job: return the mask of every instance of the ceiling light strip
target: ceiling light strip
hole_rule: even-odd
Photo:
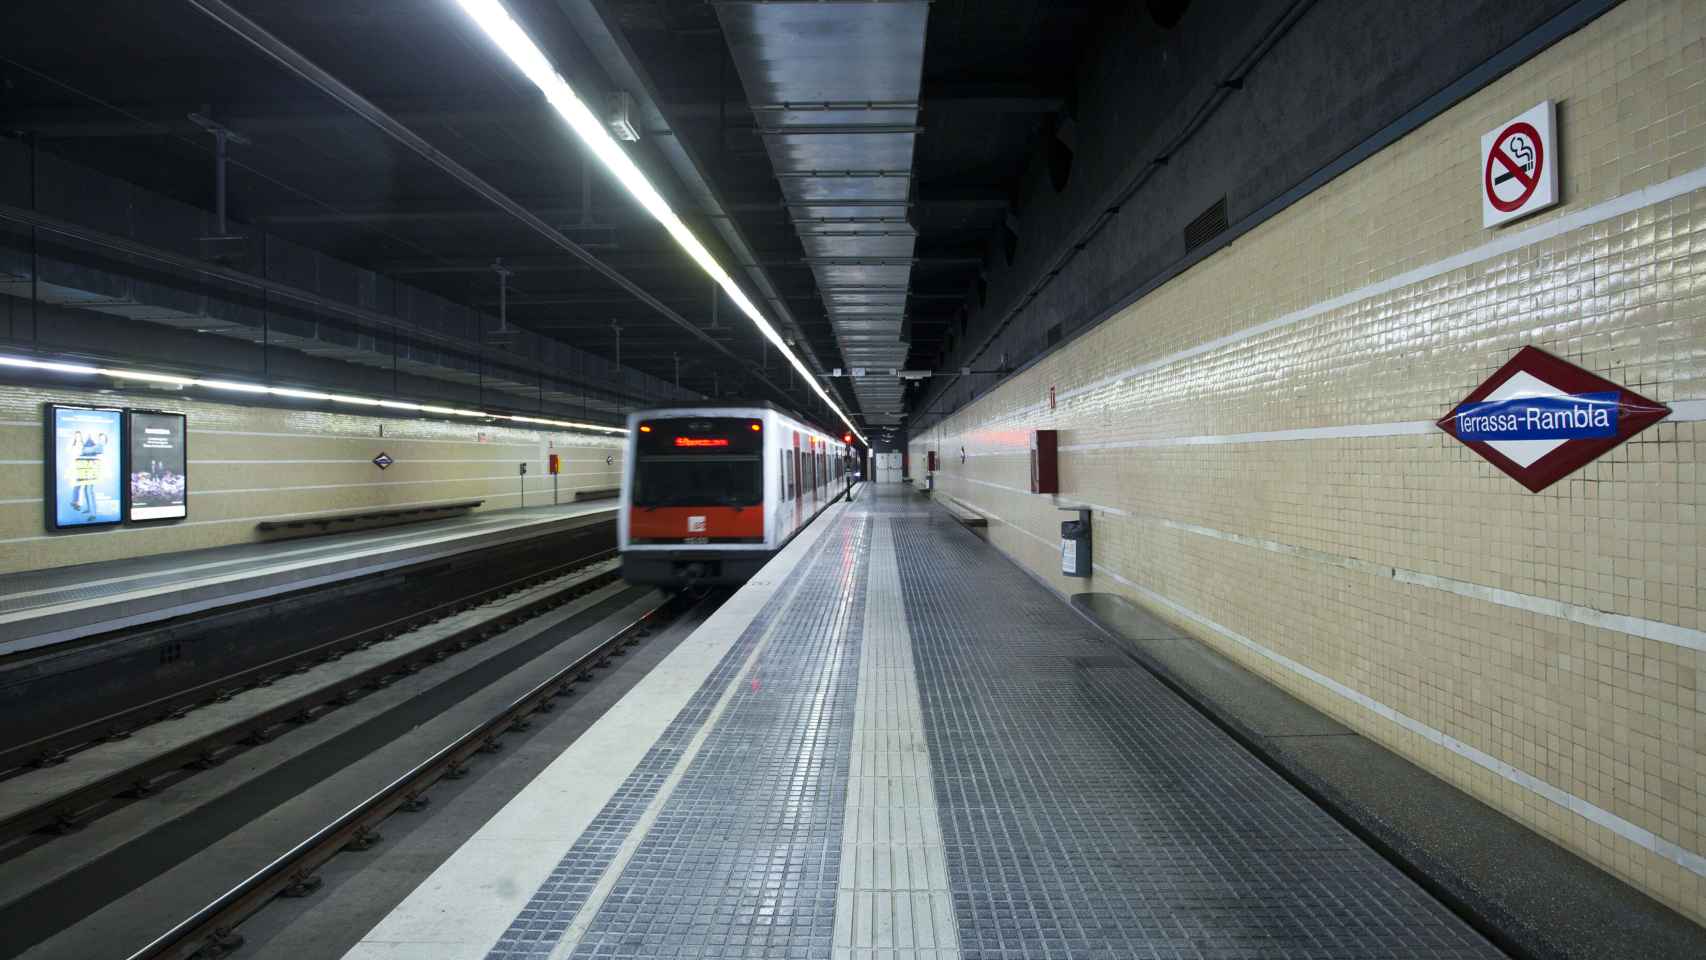
[[[641,205],[665,228],[681,248],[704,270],[800,374],[803,380],[862,442],[866,438],[748,297],[685,225],[586,104],[578,96],[499,0],[457,0],[459,5],[483,32],[539,90],[592,152]]]
[[[331,393],[210,378],[203,378],[124,368],[111,368],[82,364],[0,355],[0,368],[13,368],[80,376],[102,376],[122,381],[150,383],[331,403],[444,416],[449,416],[613,434],[627,434],[625,428],[523,415],[508,415],[475,410]]]

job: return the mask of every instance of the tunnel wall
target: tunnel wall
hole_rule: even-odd
[[[990,540],[1059,590],[1119,593],[1165,617],[1207,645],[1694,919],[1706,923],[1706,533],[1706,64],[1705,23],[1685,0],[1629,0],[1305,198],[975,402],[908,439],[914,464],[939,450],[936,489],[990,516]],[[1535,345],[1675,408],[1673,416],[1536,495],[1431,425],[1525,345]],[[1496,231],[1481,229],[1478,157],[1480,135],[1546,98],[1558,101],[1562,204]],[[1095,571],[1089,581],[1061,578],[1058,526],[1069,503],[1094,507]],[[1029,431],[1060,430],[1061,494],[1028,494]]]
[[[553,490],[545,459],[554,451],[563,459],[557,494],[566,503],[576,490],[618,487],[623,459],[622,438],[459,423],[207,402],[164,391],[75,391],[0,384],[0,573],[263,540],[256,524],[265,519],[323,512],[484,499],[484,510],[521,506],[524,492],[517,464],[528,463],[524,501],[529,507],[550,504]],[[44,516],[44,404],[52,402],[181,412],[187,415],[188,516],[185,520],[61,532],[49,531]],[[397,461],[384,471],[371,462],[382,451]]]

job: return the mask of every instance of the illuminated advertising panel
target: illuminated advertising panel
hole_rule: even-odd
[[[146,521],[184,518],[187,514],[186,417],[181,414],[134,410],[129,412],[128,434],[129,454],[128,470],[127,515],[130,521]]]
[[[46,514],[54,528],[67,529],[120,523],[122,516],[123,468],[123,414],[121,410],[48,405],[48,500]]]

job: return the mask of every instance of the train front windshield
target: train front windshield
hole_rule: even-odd
[[[636,508],[703,505],[756,506],[763,502],[762,424],[755,420],[728,418],[695,418],[642,423],[637,439],[631,505]]]

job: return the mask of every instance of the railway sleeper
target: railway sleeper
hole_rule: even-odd
[[[430,805],[431,798],[423,793],[410,792],[399,805],[397,809],[403,812],[420,812]],[[448,770],[445,775],[448,776]]]
[[[207,770],[225,763],[225,758],[209,748],[203,751],[196,757],[187,762],[185,766],[194,770]]]
[[[284,887],[279,891],[278,896],[286,898],[299,898],[307,896],[319,890],[323,884],[323,880],[318,874],[298,872],[292,875]]]
[[[65,749],[59,749],[42,753],[30,761],[30,767],[38,769],[60,765],[66,762],[70,752]]]
[[[79,831],[85,827],[89,821],[84,810],[76,810],[66,809],[55,812],[53,821],[45,828],[48,833],[60,836],[67,835]]]
[[[364,851],[371,848],[383,839],[383,835],[378,831],[366,826],[359,826],[350,840],[341,848],[346,851]]]
[[[126,799],[141,799],[154,793],[155,789],[153,778],[149,777],[135,779],[129,787],[119,792],[117,796]]]
[[[229,955],[243,946],[245,940],[242,935],[228,928],[220,928],[212,933],[192,956],[194,960],[216,960]]]

